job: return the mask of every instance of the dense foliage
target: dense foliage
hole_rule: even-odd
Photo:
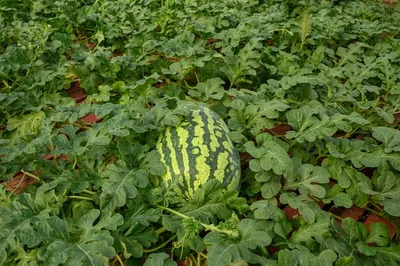
[[[0,265],[175,265],[183,261],[188,265],[311,265],[400,265],[400,250],[397,218],[400,214],[400,134],[398,120],[400,109],[400,10],[374,0],[302,0],[123,0],[49,1],[0,0],[0,174],[4,182],[0,189]],[[231,132],[229,136],[242,155],[242,182],[240,192],[222,189],[218,181],[212,180],[196,193],[193,200],[181,206],[172,206],[157,183],[165,170],[155,150],[156,140],[166,126],[178,126],[183,115],[183,107],[193,101],[205,103],[225,120]],[[388,220],[397,229],[393,238],[385,223],[376,223],[366,227],[362,220],[344,219],[330,212],[331,208],[343,209],[358,206]],[[71,86],[81,86],[89,96],[78,105],[66,92]],[[100,123],[88,123],[81,119],[91,112],[103,119]],[[300,214],[289,220],[283,210],[288,205]]]

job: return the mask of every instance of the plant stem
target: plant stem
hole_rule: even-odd
[[[152,249],[144,249],[143,252],[146,253],[150,253],[158,250],[164,247],[170,242],[176,238],[176,235],[170,238],[166,241],[160,245]]]
[[[207,259],[207,257],[204,253],[200,252],[199,253],[203,258]]]
[[[370,208],[365,206],[366,207],[362,207],[365,209],[372,213],[373,213],[378,216],[381,217],[382,217],[382,214]]]
[[[83,129],[90,129],[91,127],[83,125],[84,124],[75,123],[71,124],[77,127],[79,127]]]
[[[260,246],[261,252],[264,257],[268,255],[269,254],[267,250],[264,246]]]
[[[86,14],[90,12],[96,5],[98,2],[98,0],[96,0],[94,4],[89,8],[87,13]]]
[[[342,137],[348,139],[349,138],[360,128],[358,127],[357,127],[350,132],[347,133]]]
[[[193,254],[189,254],[189,256],[187,257],[191,266],[192,265],[200,266],[200,264],[197,264],[196,261],[197,261]]]
[[[37,180],[37,181],[41,182],[40,178],[39,177],[28,172],[26,172],[23,170],[21,170],[22,173]]]
[[[341,221],[343,220],[343,218],[336,215],[332,213],[330,213],[332,217],[333,217]]]
[[[120,264],[120,266],[124,266],[124,264],[122,260],[119,256],[120,255],[116,254],[116,258],[117,258]]]
[[[76,196],[72,195],[74,196],[68,196],[69,198],[76,199],[80,199],[84,200],[95,201],[91,198],[80,196]]]
[[[325,157],[330,154],[328,153],[321,153],[323,154],[319,154],[316,159],[318,160],[320,158]]]
[[[375,203],[371,201],[368,202],[380,211],[384,210],[381,208],[383,207],[381,207]]]
[[[191,218],[178,212],[167,207],[162,206],[158,205],[156,205],[157,208],[168,211],[169,212],[177,215],[181,217],[182,218],[186,219]]]
[[[228,235],[233,236],[237,236],[238,233],[232,230],[226,230],[217,228],[214,224],[209,225],[199,222],[206,230],[217,232]],[[191,217],[187,216],[169,208],[158,205],[156,205],[156,207],[169,212],[177,215],[184,219],[191,219]]]
[[[184,78],[184,82],[186,86],[190,89],[196,89],[196,87],[193,87],[189,85],[188,84]]]
[[[92,191],[88,190],[83,190],[82,192],[92,195],[95,195],[96,193]]]
[[[16,190],[20,187],[25,178],[25,173],[24,173],[19,183],[18,184],[13,190],[9,196],[9,198],[13,195]]]
[[[61,214],[63,219],[65,220],[66,218],[65,212],[63,208],[61,208]]]
[[[6,81],[6,80],[3,79],[2,81],[4,85],[5,85],[7,89],[11,87],[9,85]]]
[[[77,164],[77,160],[75,156],[74,163],[72,169],[75,169]]]
[[[167,230],[163,227],[162,227],[155,231],[156,234],[159,235],[166,231]]]

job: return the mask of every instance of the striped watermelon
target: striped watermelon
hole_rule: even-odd
[[[172,190],[179,196],[186,200],[191,200],[195,191],[209,179],[216,178],[222,183],[223,187],[232,188],[238,188],[240,180],[240,159],[238,154],[228,136],[229,130],[222,118],[216,113],[205,107],[199,107],[198,111],[194,109],[178,127],[167,127],[164,134],[160,138],[157,144],[157,149],[161,156],[161,161],[165,164],[167,171],[162,177],[164,185],[168,190]]]

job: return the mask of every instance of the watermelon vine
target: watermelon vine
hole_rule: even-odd
[[[0,265],[169,266],[223,266],[227,265],[314,266],[399,265],[400,169],[400,7],[394,1],[362,0],[281,1],[273,0],[131,0],[41,1],[1,0],[0,16]]]

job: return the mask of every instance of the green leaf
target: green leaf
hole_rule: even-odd
[[[208,81],[198,83],[196,87],[197,90],[195,91],[190,90],[189,93],[192,97],[199,97],[202,102],[206,102],[210,100],[211,99],[217,100],[221,100],[223,97],[225,93],[224,89],[221,85],[225,83],[222,79],[218,78],[215,78],[211,79],[206,80]]]
[[[390,171],[384,171],[376,178],[376,182],[374,183],[375,191],[372,187],[370,183],[364,182],[359,183],[360,188],[365,194],[372,195],[372,200],[384,206],[385,211],[394,216],[400,216],[400,209],[397,203],[400,199],[400,180],[397,175]]]
[[[138,200],[134,200],[127,203],[128,210],[124,217],[125,219],[124,224],[117,230],[122,231],[123,231],[127,229],[132,226],[134,226],[138,224],[140,224],[146,227],[150,225],[150,222],[154,222],[158,221],[161,217],[161,210],[152,208],[146,205],[142,202]]]
[[[246,44],[239,52],[238,54],[234,54],[228,47],[223,49],[223,53],[227,55],[223,58],[225,63],[220,69],[221,72],[225,73],[230,81],[231,87],[236,84],[241,77],[247,75],[256,75],[256,71],[254,69],[259,66],[260,54],[257,50],[262,48],[259,38],[252,38]]]
[[[387,162],[389,162],[392,167],[397,170],[400,170],[400,153],[396,152],[388,153],[386,151],[387,149],[383,147],[379,147],[381,148],[375,150],[370,156],[371,156],[370,160],[376,162],[373,164],[368,164],[370,165],[363,163],[367,166],[376,167],[380,165],[382,165]]]
[[[342,222],[342,228],[340,228],[336,222],[333,223],[333,227],[338,233],[340,237],[336,239],[329,238],[326,243],[327,247],[334,250],[343,256],[350,257],[353,252],[350,251],[356,248],[361,253],[367,256],[375,256],[378,250],[389,243],[390,234],[388,229],[384,223],[375,223],[371,224],[370,228],[370,232],[368,234],[366,227],[363,223],[355,221],[351,218],[347,217]],[[357,262],[361,262],[361,258],[356,255],[355,260]],[[378,247],[374,247],[373,245],[367,245],[372,243],[378,245]],[[350,258],[345,261],[352,261]]]
[[[303,217],[307,223],[314,223],[317,214],[321,212],[321,210],[316,202],[307,196],[305,195],[301,195],[297,196],[292,192],[290,193],[282,193],[280,197],[280,201],[284,204],[289,204],[290,207],[294,209],[298,209],[299,212]]]
[[[289,241],[292,245],[296,244],[303,245],[305,244],[307,247],[311,247],[317,242],[323,244],[325,238],[330,235],[329,231],[330,231],[330,217],[329,213],[321,212],[316,217],[315,223],[301,225],[299,229],[295,231]]]
[[[265,182],[261,188],[261,191],[263,198],[268,199],[273,197],[277,195],[281,190],[281,180],[279,176],[274,176],[276,177],[272,178],[266,182]]]
[[[257,227],[254,221],[249,219],[244,219],[238,224],[237,229],[239,230],[241,238],[242,243],[246,244],[246,246],[250,249],[254,249],[258,246],[267,246],[271,243],[271,239],[269,235],[265,232],[255,230],[254,228],[258,228]]]
[[[126,233],[122,234],[120,230],[112,233],[115,243],[114,245],[117,251],[122,250],[125,258],[136,257],[134,258],[139,258],[143,257],[144,247],[149,248],[152,244],[157,242],[158,238],[156,234],[152,228],[141,225],[137,225],[131,227]]]
[[[311,104],[304,106],[299,109],[292,109],[286,113],[287,121],[295,130],[286,133],[286,137],[289,139],[295,139],[297,142],[302,143],[305,141],[312,142],[319,138],[326,136],[332,136],[336,132],[337,128],[335,125],[335,121],[339,122],[343,119],[341,117],[335,118],[337,119],[332,119],[327,115],[325,110],[320,103],[313,101],[312,100]]]
[[[343,190],[339,185],[335,184],[328,191],[326,195],[323,200],[324,203],[327,204],[333,201],[336,206],[342,206],[346,208],[351,208],[352,204],[352,202],[351,195],[342,192]]]
[[[235,190],[229,190],[223,191],[222,185],[217,179],[211,179],[201,186],[202,187],[196,191],[191,201],[184,204],[184,206],[178,211],[188,216],[195,218],[204,223],[216,222],[216,218],[225,219],[229,219],[232,213],[232,209],[236,209],[243,213],[248,207],[245,198],[238,198],[238,192]]]
[[[382,142],[385,147],[385,152],[389,153],[393,151],[395,151],[399,152],[400,150],[400,131],[398,130],[386,127],[375,127],[371,129],[373,130],[372,135],[374,138]]]
[[[355,258],[353,257],[342,257],[340,258],[336,261],[335,266],[354,266],[355,264]]]
[[[275,174],[280,175],[291,170],[293,164],[284,148],[274,141],[265,141],[260,148],[256,148],[253,142],[248,142],[245,144],[246,150],[249,154],[260,159],[255,159],[251,160],[249,165],[252,170],[256,172],[273,170]]]
[[[211,247],[209,248],[208,261],[210,265],[211,266],[228,265],[233,261],[239,258],[239,251],[237,245],[233,244],[229,244],[223,243]],[[206,238],[207,240],[207,235]]]
[[[116,221],[117,216],[112,216],[109,214],[105,216],[101,216],[99,222],[94,226],[95,221],[99,218],[100,214],[100,210],[92,210],[74,222],[74,226],[76,226],[77,230],[74,235],[69,236],[65,233],[61,235],[57,232],[68,232],[70,229],[67,224],[56,217],[52,217],[51,228],[42,229],[38,232],[38,236],[42,236],[53,240],[48,245],[43,256],[49,265],[75,265],[81,263],[88,265],[105,265],[109,259],[115,255],[115,251],[112,246],[113,240],[109,231],[103,229],[110,227],[114,227],[121,223]]]
[[[250,208],[253,212],[254,210],[254,214],[257,219],[273,219],[275,215],[275,213],[279,211],[279,208],[270,202],[266,200],[261,200],[254,202],[250,207]]]
[[[291,223],[287,220],[285,215],[283,211],[279,210],[281,211],[275,212],[274,217],[275,224],[274,225],[274,231],[277,235],[286,240],[287,235],[293,230]]]
[[[380,256],[380,258],[384,261],[391,263],[396,262],[396,263],[400,263],[400,246],[394,243],[389,246],[391,247],[377,247],[374,249]]]
[[[144,266],[175,266],[178,264],[171,259],[170,259],[168,254],[164,253],[155,253],[151,254],[144,264]]]
[[[282,249],[284,250],[280,250],[278,254],[278,265],[281,266],[297,266],[298,264],[297,258],[296,257],[294,253],[290,252],[290,250],[286,249]]]
[[[324,250],[317,256],[311,253],[307,248],[303,246],[299,246],[298,248],[290,251],[286,249],[279,251],[278,256],[278,262],[280,266],[301,265],[318,265],[322,266],[327,265],[333,265],[337,258],[336,254],[332,251],[328,250]]]
[[[100,206],[103,211],[107,211],[108,210],[113,211],[116,207],[120,207],[126,204],[126,200],[135,198],[138,194],[138,188],[145,188],[148,184],[148,174],[146,170],[140,169],[139,170],[133,169],[128,169],[114,165],[108,165],[104,172],[102,176],[110,178],[103,184],[103,190],[100,196]]]
[[[370,232],[365,242],[369,244],[370,243],[374,243],[378,245],[379,246],[386,246],[389,242],[390,237],[390,233],[388,227],[383,223],[372,223],[370,226]]]
[[[86,76],[83,77],[80,83],[80,86],[88,92],[97,92],[98,85],[99,85],[101,81],[101,77],[98,73],[94,72],[90,73]]]
[[[208,249],[208,261],[210,266],[227,265],[235,260],[242,259],[246,261],[250,261],[256,255],[250,251],[255,249],[259,246],[268,246],[271,242],[271,237],[267,233],[262,230],[261,226],[256,224],[256,222],[250,219],[244,219],[236,226],[240,234],[239,239],[228,239],[219,233],[213,232],[206,235],[205,240],[206,244],[209,245]]]
[[[143,247],[149,248],[154,243],[158,240],[157,236],[150,224],[158,221],[161,216],[161,210],[151,208],[139,200],[132,200],[127,203],[129,210],[124,216],[125,220],[122,226],[119,227],[117,231],[112,233],[115,241],[115,247],[119,250],[123,250],[125,258],[134,257],[139,258],[143,256]]]
[[[242,100],[238,99],[231,102],[231,110],[229,113],[230,118],[228,121],[228,126],[233,130],[242,131],[250,129],[251,133],[255,136],[259,135],[265,128],[272,128],[274,124],[272,120],[278,117],[280,112],[286,111],[285,110],[290,107],[282,101],[274,100],[269,101],[263,100],[258,99],[253,102],[246,105]]]
[[[288,178],[288,182],[284,185],[286,189],[299,189],[299,193],[306,195],[309,193],[313,196],[320,198],[324,198],[326,194],[325,190],[322,186],[317,184],[324,184],[329,182],[330,175],[328,171],[324,168],[319,166],[315,166],[315,167],[310,164],[303,164],[298,170],[298,176],[294,178]]]
[[[356,242],[365,240],[367,235],[367,230],[365,225],[354,220],[354,219],[347,217],[342,222],[342,227],[343,229],[349,237],[349,243],[354,246]]]
[[[95,208],[92,202],[88,201],[76,201],[74,202],[73,202],[71,207],[72,209],[72,217],[73,219],[77,219],[81,217],[89,211]]]
[[[289,108],[287,104],[281,101],[276,100],[272,100],[267,102],[265,101],[258,101],[254,103],[256,104],[251,104],[247,106],[245,112],[249,116],[247,121],[246,128],[254,127],[257,129],[263,129],[261,126],[264,124],[262,120],[265,120],[265,118],[273,119],[278,117],[280,112],[282,112]]]
[[[160,160],[160,156],[158,152],[154,151],[152,151],[147,153],[142,163],[142,167],[148,169],[149,173],[153,175],[162,176],[165,172],[166,171],[165,166]]]
[[[34,230],[32,226],[34,222],[47,219],[50,211],[45,209],[44,210],[35,204],[30,194],[22,194],[18,199],[18,201],[14,201],[0,209],[0,214],[1,218],[0,223],[2,229],[0,233],[0,265],[7,261],[8,255],[18,247],[17,243],[24,239],[24,242],[28,240],[32,247],[40,243],[40,241],[35,240],[33,234]]]

